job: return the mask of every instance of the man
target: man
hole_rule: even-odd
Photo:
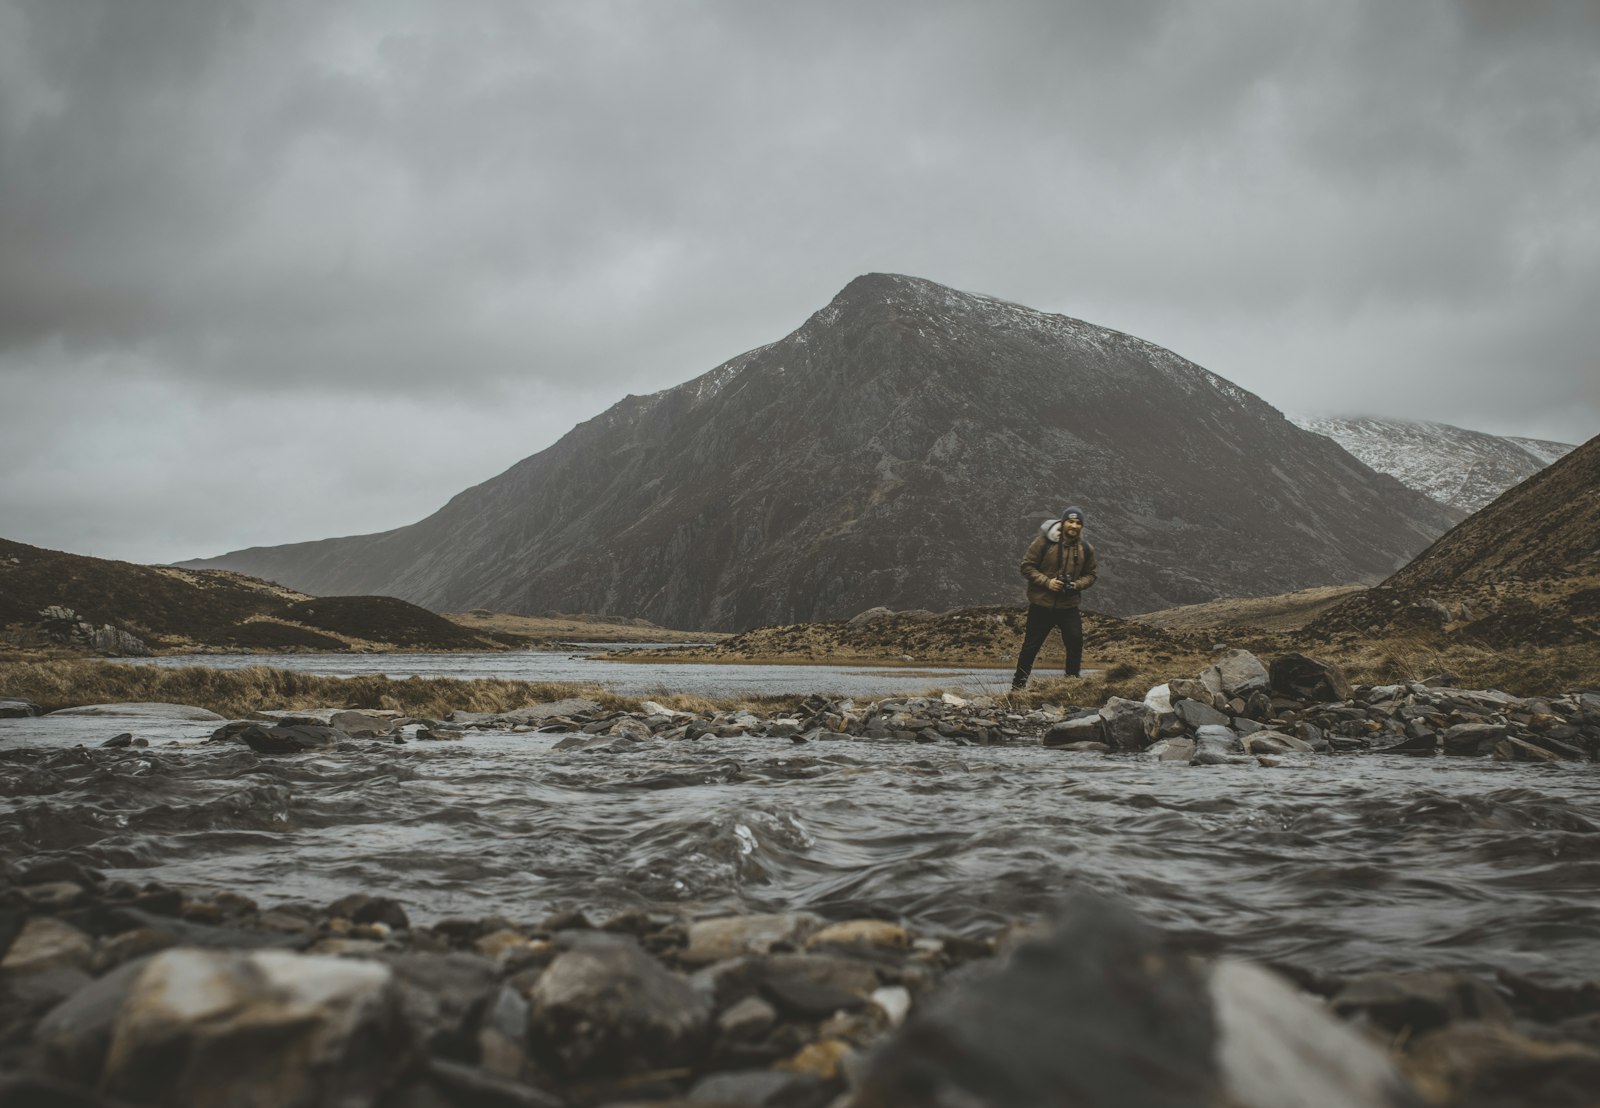
[[[1066,654],[1065,675],[1079,677],[1083,645],[1080,600],[1082,591],[1092,586],[1097,578],[1097,559],[1093,547],[1082,539],[1084,517],[1081,507],[1067,507],[1060,520],[1046,521],[1030,545],[1021,564],[1021,573],[1028,583],[1027,592],[1029,606],[1024,638],[1012,683],[1013,691],[1026,688],[1036,656],[1052,629],[1059,629]]]

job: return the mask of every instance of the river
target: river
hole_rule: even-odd
[[[241,747],[196,746],[216,725],[170,718],[54,716],[0,721],[0,858],[71,857],[122,878],[237,890],[267,905],[290,899],[325,903],[354,890],[397,896],[419,922],[496,913],[524,922],[573,906],[600,918],[630,906],[703,914],[797,908],[835,917],[887,914],[929,929],[977,935],[1044,913],[1063,889],[1083,885],[1122,896],[1154,922],[1256,957],[1333,970],[1451,966],[1485,972],[1501,967],[1555,982],[1600,978],[1600,778],[1589,762],[1547,766],[1373,755],[1318,756],[1299,768],[1175,767],[1134,757],[1073,754],[1031,746],[981,748],[845,741],[804,744],[750,737],[650,743],[631,755],[553,750],[561,735],[485,731],[453,744],[352,742],[324,755],[262,758]],[[149,739],[149,749],[101,750],[95,744],[122,730]]]

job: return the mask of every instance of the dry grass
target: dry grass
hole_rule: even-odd
[[[1228,598],[1142,614],[1132,618],[1140,622],[1167,629],[1182,630],[1247,629],[1265,631],[1290,631],[1299,629],[1324,612],[1353,595],[1365,591],[1365,585],[1338,585],[1313,588],[1276,596]]]
[[[1600,689],[1600,643],[1494,649],[1478,644],[1453,641],[1437,634],[1415,633],[1366,641],[1356,640],[1304,648],[1304,652],[1340,663],[1354,683],[1383,684],[1422,679],[1444,672],[1454,673],[1463,687],[1498,689],[1519,696],[1554,695],[1573,688]]]
[[[595,684],[411,677],[400,681],[379,675],[344,678],[324,677],[261,666],[229,670],[194,667],[175,668],[58,658],[43,661],[0,661],[0,695],[29,699],[47,710],[97,703],[166,702],[202,707],[234,719],[262,710],[336,707],[396,710],[414,716],[437,718],[453,710],[499,712],[569,697],[588,697],[611,711],[637,709],[641,698],[623,696]],[[665,693],[649,698],[676,710],[697,712],[745,707],[763,711],[784,710],[796,702],[794,697],[741,698],[721,701],[680,694]]]

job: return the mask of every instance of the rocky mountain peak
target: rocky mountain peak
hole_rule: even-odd
[[[483,607],[514,612],[587,611],[642,617],[666,626],[726,629],[849,616],[873,606],[940,609],[972,604],[1021,602],[1018,562],[1041,517],[1081,503],[1106,571],[1089,603],[1121,614],[1230,595],[1283,592],[1318,584],[1379,579],[1449,526],[1456,515],[1365,467],[1327,439],[1297,429],[1265,402],[1187,360],[1134,336],[913,277],[874,273],[858,277],[795,330],[671,389],[626,400],[500,476],[463,493],[433,517],[387,534],[241,552],[194,564],[244,569],[314,592],[383,592],[447,610]]]

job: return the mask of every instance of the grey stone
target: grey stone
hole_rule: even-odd
[[[327,725],[354,737],[376,737],[389,734],[399,727],[403,718],[400,713],[391,711],[348,710],[332,713]]]
[[[1230,717],[1212,707],[1193,699],[1176,701],[1175,709],[1178,716],[1189,727],[1197,729],[1202,726],[1215,725],[1227,726]]]
[[[1297,753],[1312,753],[1312,748],[1309,743],[1294,736],[1271,730],[1263,730],[1242,737],[1240,741],[1245,751],[1251,755]]]
[[[9,718],[26,718],[41,715],[43,710],[36,704],[28,700],[17,698],[0,698],[0,719]]]
[[[238,732],[236,738],[259,754],[298,754],[328,749],[345,737],[344,733],[330,727],[310,725],[279,725],[270,727],[255,725]]]
[[[1446,755],[1459,756],[1475,756],[1488,753],[1492,748],[1494,741],[1506,735],[1507,729],[1504,724],[1480,723],[1462,723],[1447,728],[1440,736],[1440,745]]]
[[[202,1108],[231,1108],[235,1106],[335,1104],[356,1108],[372,1105],[412,1058],[409,1033],[400,1016],[398,996],[391,970],[375,962],[266,951],[248,952],[176,949],[152,957],[132,984],[117,1016],[104,1069],[103,1090],[115,1098]]]
[[[1206,983],[1184,954],[1169,949],[1162,936],[1124,908],[1092,896],[1076,893],[1066,902],[1059,921],[1047,937],[1020,945],[1002,969],[972,974],[925,1003],[867,1060],[859,1077],[854,1103],[863,1106],[930,1104],[929,1090],[940,1090],[938,1103],[983,1108],[1070,1104],[1078,1108],[1180,1108],[1220,1102],[1221,1087],[1214,1057],[1216,1030]]]
[[[48,714],[52,716],[90,716],[152,718],[203,721],[222,721],[226,718],[209,710],[192,706],[158,702],[128,702],[77,706],[58,710]]]
[[[1194,759],[1196,751],[1196,741],[1186,737],[1177,737],[1159,740],[1151,745],[1145,753],[1149,757],[1159,762],[1190,764]]]
[[[1270,688],[1270,681],[1267,669],[1254,654],[1242,649],[1233,651],[1218,660],[1215,667],[1219,675],[1224,693],[1229,697],[1247,697],[1255,691],[1267,692]]]
[[[1287,1105],[1315,1105],[1319,1108],[1408,1108],[1420,1105],[1387,1054],[1266,969],[1234,959],[1222,959],[1211,969],[1209,987],[1218,1033],[1216,1056],[1227,1103],[1242,1108],[1282,1108]]]
[[[1272,691],[1280,695],[1303,701],[1349,700],[1352,694],[1351,685],[1340,667],[1333,663],[1326,663],[1299,653],[1290,652],[1275,658],[1268,668]]]
[[[106,625],[96,629],[89,635],[88,642],[91,647],[102,654],[138,657],[150,656],[152,652],[148,645],[134,635],[110,625]]]
[[[1143,702],[1111,696],[1099,710],[1099,714],[1104,721],[1105,742],[1119,751],[1137,751],[1147,746],[1150,740],[1147,733],[1147,721],[1150,711]]]
[[[714,1073],[700,1079],[691,1089],[689,1100],[695,1104],[738,1106],[742,1108],[823,1108],[830,1104],[839,1091],[840,1084],[810,1073],[773,1070],[746,1070]]]
[[[130,961],[81,988],[50,1011],[35,1028],[32,1037],[33,1049],[38,1066],[47,1072],[92,1085],[98,1082],[116,1021],[124,1001],[145,965],[144,961]]]
[[[1171,680],[1167,685],[1169,700],[1175,710],[1180,702],[1186,699],[1195,701],[1209,707],[1216,707],[1217,698],[1206,684],[1197,679],[1180,679]]]
[[[1041,737],[1041,744],[1048,747],[1059,747],[1084,742],[1106,743],[1105,722],[1097,712],[1073,719],[1055,723]]]
[[[678,958],[687,965],[701,965],[750,954],[765,954],[780,946],[795,948],[823,924],[821,918],[811,913],[776,913],[770,914],[717,918],[693,922],[688,926],[687,945]]]
[[[542,1041],[568,1077],[608,1077],[690,1063],[700,1054],[712,1016],[708,999],[662,966],[630,937],[598,932],[562,933],[567,948],[543,971],[531,992],[530,1030],[536,1043]]]

